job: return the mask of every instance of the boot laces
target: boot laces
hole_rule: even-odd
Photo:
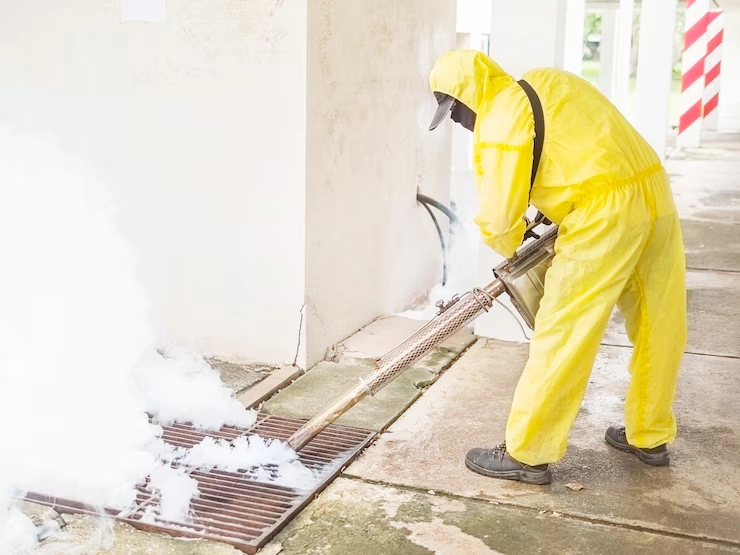
[[[498,456],[503,457],[506,453],[506,443],[505,441],[499,445],[492,448],[492,454],[495,456],[500,457]]]

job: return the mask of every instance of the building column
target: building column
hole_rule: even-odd
[[[491,12],[490,51],[492,57],[506,71],[518,78],[522,73],[537,67],[556,67],[563,68],[565,63],[566,30],[572,30],[578,5],[583,4],[582,0],[518,0],[514,2],[507,0],[492,0]],[[569,46],[569,67],[573,67],[573,44],[575,39],[570,38],[566,41]],[[583,15],[582,13],[580,31],[573,31],[582,38]]]
[[[620,0],[617,15],[613,93],[613,102],[626,117],[630,112],[630,92],[629,88],[631,69],[631,57],[633,24],[634,0]]]
[[[724,17],[724,33],[722,49],[722,74],[720,84],[720,102],[718,108],[718,132],[740,132],[740,96],[738,92],[740,88],[740,5],[723,3]]]
[[[617,90],[616,83],[617,55],[619,51],[617,43],[618,15],[619,16],[618,8],[614,7],[609,7],[599,11],[601,18],[600,64],[599,87],[602,93],[607,96],[610,100],[616,104]]]
[[[720,80],[724,19],[722,9],[713,9],[709,11],[707,37],[707,55],[705,61],[705,75],[703,109],[703,127],[708,131],[718,131],[718,111]]]
[[[575,74],[581,76],[582,72],[583,49],[585,9],[586,0],[558,0],[558,11],[562,12],[561,16],[562,24],[558,25],[559,31],[559,40],[562,44],[562,68]]]
[[[707,51],[707,28],[710,0],[688,0],[687,5],[684,32],[684,48],[681,61],[681,93],[679,103],[679,122],[676,142],[679,147],[700,147],[701,141],[703,118],[702,118],[704,95],[705,71],[705,63]]]
[[[456,47],[456,2],[452,0],[374,0],[370,2],[326,0],[308,3],[306,191],[306,297],[305,302],[306,360],[309,367],[322,360],[327,350],[381,315],[403,311],[423,292],[432,288],[442,275],[440,243],[432,219],[416,199],[417,189],[448,205],[450,196],[451,120],[431,133],[428,129],[437,104],[429,87],[429,74],[437,57]]]
[[[641,14],[637,71],[637,95],[634,122],[635,127],[646,139],[656,151],[662,160],[665,160],[669,120],[669,105],[673,58],[673,46],[677,4],[677,0],[666,0],[659,2],[642,2],[641,7]]]

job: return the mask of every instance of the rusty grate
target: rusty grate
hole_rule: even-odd
[[[375,432],[338,425],[330,425],[299,452],[299,459],[307,467],[326,472],[321,481],[312,491],[304,492],[270,483],[260,482],[245,473],[216,470],[207,471],[189,470],[189,475],[198,482],[199,496],[191,501],[192,521],[187,523],[167,521],[156,517],[141,521],[147,509],[158,504],[158,493],[146,490],[146,483],[139,485],[134,509],[124,514],[105,508],[107,514],[138,529],[175,536],[207,539],[229,544],[249,554],[253,554],[276,534],[340,473],[344,466],[354,459],[375,436]],[[215,432],[202,432],[182,423],[163,427],[163,439],[171,445],[191,448],[207,436],[231,441],[238,437],[256,434],[266,439],[271,438],[285,441],[304,424],[305,420],[260,414],[253,426],[248,429],[226,426]],[[23,499],[49,506],[63,513],[100,514],[96,509],[75,501],[28,492]]]

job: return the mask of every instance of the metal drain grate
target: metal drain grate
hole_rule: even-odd
[[[146,490],[146,483],[139,486],[134,510],[121,515],[115,510],[105,509],[107,514],[138,529],[177,536],[207,539],[229,544],[251,555],[266,543],[339,474],[342,468],[359,454],[375,436],[375,432],[331,424],[299,452],[299,460],[309,468],[326,471],[326,475],[314,490],[307,493],[268,483],[259,482],[245,474],[216,470],[187,472],[198,482],[199,496],[191,501],[192,521],[186,524],[156,518],[143,523],[142,519],[148,507],[158,504],[158,495]],[[260,414],[252,428],[246,429],[226,426],[216,432],[202,432],[188,425],[163,426],[165,441],[173,445],[191,448],[207,436],[229,440],[254,434],[267,438],[286,440],[304,424],[304,420]],[[30,492],[23,499],[50,506],[61,512],[100,514],[95,509],[73,500],[55,498]]]

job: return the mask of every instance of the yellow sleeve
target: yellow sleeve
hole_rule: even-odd
[[[514,101],[515,107],[509,101],[502,114],[497,108],[485,116],[487,121],[481,122],[480,135],[476,141],[474,151],[479,212],[474,221],[481,230],[483,242],[505,258],[511,258],[522,242],[526,226],[524,219],[528,207],[533,153],[534,124],[526,95],[523,101],[528,103],[524,107],[518,98]]]

